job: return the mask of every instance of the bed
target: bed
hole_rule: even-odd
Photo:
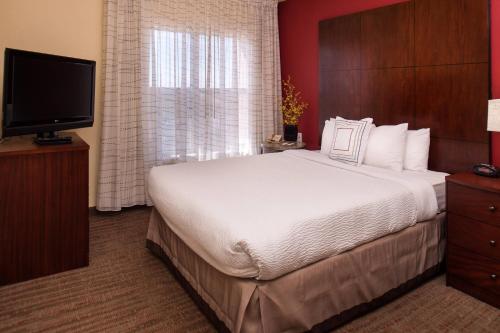
[[[355,167],[334,161],[319,152],[302,150],[279,153],[152,168],[149,180],[149,192],[155,206],[148,231],[148,247],[168,264],[220,330],[236,332],[300,332],[310,330],[328,330],[376,305],[390,300],[401,292],[438,272],[444,253],[444,181],[446,174],[438,172],[399,172],[368,166]]]
[[[372,117],[377,124],[392,125],[408,123],[409,129],[431,128],[429,168],[440,172],[392,172],[366,167],[353,168],[335,162],[315,151],[298,151],[154,168],[149,177],[149,191],[154,204],[147,237],[147,247],[163,261],[219,331],[246,332],[326,332],[388,302],[440,272],[442,265],[445,245],[444,226],[446,217],[444,174],[465,170],[475,163],[488,160],[490,146],[486,125],[487,100],[490,92],[489,73],[488,0],[466,2],[475,9],[468,12],[456,1],[415,0],[319,22],[319,95],[318,130],[329,118],[339,116],[349,119]],[[458,26],[469,33],[462,35],[465,40],[454,39]]]

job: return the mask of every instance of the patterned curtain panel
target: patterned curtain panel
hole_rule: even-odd
[[[102,210],[115,210],[134,205],[150,204],[146,190],[148,172],[154,165],[256,154],[263,139],[282,130],[282,118],[279,108],[281,96],[277,9],[277,0],[105,0],[104,106],[101,160],[97,209]]]

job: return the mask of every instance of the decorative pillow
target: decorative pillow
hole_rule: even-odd
[[[330,120],[326,120],[325,123],[322,134],[321,145],[321,150],[320,150],[322,154],[328,155],[330,151],[333,139],[335,120],[338,119],[344,120],[344,118],[337,116],[337,118],[330,118]],[[367,121],[371,119],[372,118],[364,118],[366,119],[361,119]],[[372,123],[371,128],[372,128],[376,127]]]
[[[392,126],[381,126],[377,127],[371,131],[364,160],[364,164],[391,169],[397,171],[402,171],[404,163],[406,144],[406,142],[408,123]]]
[[[322,133],[321,148],[321,153],[328,155],[330,150],[333,138],[334,129],[335,123],[335,119],[331,118],[333,119],[327,120],[325,121],[325,125]]]
[[[409,130],[408,132],[404,162],[404,169],[416,171],[424,171],[428,170],[428,165],[430,142],[430,131],[429,127],[424,129],[416,130]]]
[[[370,117],[359,121],[348,120],[337,118],[335,122],[332,142],[329,155],[330,158],[342,162],[354,165],[360,165],[363,160],[371,126],[373,120]]]

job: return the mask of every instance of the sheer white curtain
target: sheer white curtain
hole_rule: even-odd
[[[105,0],[105,30],[103,134],[97,208],[101,210],[118,210],[124,207],[149,203],[146,191],[146,177],[151,167],[168,163],[203,160],[253,154],[257,153],[263,139],[273,133],[281,133],[282,127],[279,103],[281,96],[277,12],[277,0]]]

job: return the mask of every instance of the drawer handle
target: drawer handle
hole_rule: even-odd
[[[495,247],[496,245],[496,241],[494,240],[490,240],[489,242],[490,246]]]
[[[491,212],[495,212],[497,208],[493,205],[492,205],[490,206],[489,207],[489,211]]]
[[[495,274],[491,274],[490,277],[492,280],[496,280],[497,279],[497,275]]]

